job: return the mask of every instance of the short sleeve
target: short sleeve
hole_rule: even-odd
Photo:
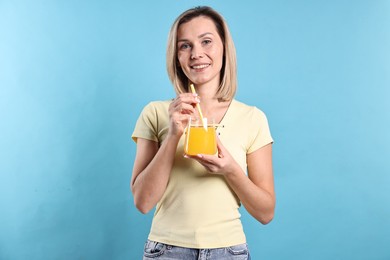
[[[137,142],[137,138],[143,138],[149,140],[158,142],[157,118],[157,112],[155,106],[152,104],[154,103],[150,103],[146,106],[145,106],[140,115],[137,121],[132,135],[132,139],[136,142]]]
[[[252,112],[250,131],[251,135],[249,147],[248,146],[247,152],[248,154],[253,152],[258,149],[268,144],[273,143],[273,139],[271,135],[266,115],[262,111],[255,107]]]

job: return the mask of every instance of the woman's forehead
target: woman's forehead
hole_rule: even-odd
[[[204,16],[200,16],[194,18],[187,22],[180,25],[178,29],[178,38],[185,37],[202,37],[206,35],[206,34],[210,34],[214,35],[217,34],[217,30],[213,20],[210,18]]]

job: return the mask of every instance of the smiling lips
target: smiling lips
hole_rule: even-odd
[[[210,64],[196,64],[198,65],[189,66],[193,69],[202,69],[206,68],[210,66]]]

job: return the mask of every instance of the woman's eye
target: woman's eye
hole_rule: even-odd
[[[189,44],[185,43],[181,45],[180,44],[180,49],[183,50],[187,49],[191,47]]]
[[[203,44],[206,45],[210,44],[212,41],[208,39],[204,40],[203,39]]]

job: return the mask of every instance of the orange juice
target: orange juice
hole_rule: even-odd
[[[214,126],[207,126],[207,130],[202,126],[189,126],[187,131],[187,135],[185,141],[185,145],[184,149],[186,154],[190,155],[205,154],[215,155],[217,152],[216,131]]]

